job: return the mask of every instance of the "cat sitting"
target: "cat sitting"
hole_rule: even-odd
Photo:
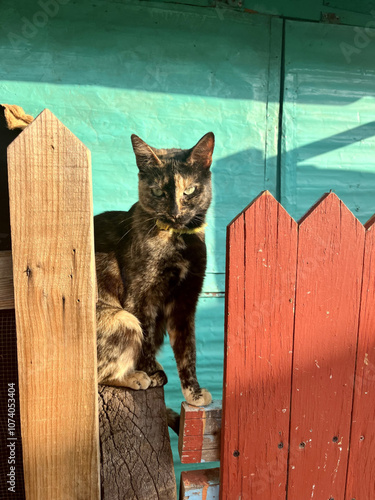
[[[98,380],[100,384],[129,387],[135,390],[164,385],[168,378],[155,358],[167,330],[175,358],[183,394],[188,403],[198,406],[209,404],[212,399],[211,394],[199,385],[196,375],[195,316],[198,297],[201,291],[206,267],[206,248],[204,240],[205,219],[211,200],[211,167],[214,144],[214,133],[208,132],[192,149],[157,149],[148,145],[136,135],[131,136],[132,143],[139,172],[139,201],[132,206],[128,212],[116,211],[106,212],[94,217],[97,279],[98,287],[97,326]]]

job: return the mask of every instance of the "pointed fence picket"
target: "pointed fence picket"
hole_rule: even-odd
[[[264,463],[270,463],[275,474],[286,469],[289,428],[290,388],[292,361],[294,290],[296,270],[297,246],[297,225],[271,195],[262,194],[229,226],[228,241],[227,296],[227,311],[224,399],[224,409],[222,431],[221,487],[223,491],[230,491],[233,498],[280,498],[285,493],[286,475],[282,473],[277,481],[269,482],[264,474]]]
[[[324,196],[299,224],[298,259],[296,286],[296,303],[294,341],[290,445],[288,480],[288,500],[299,499],[303,497],[344,499],[351,419],[362,274],[365,229],[335,194],[331,193]]]
[[[231,223],[228,229],[227,311],[221,464],[221,498],[260,500],[313,498],[339,500],[349,499],[364,500],[374,497],[375,454],[370,443],[375,432],[375,406],[370,400],[375,391],[374,365],[375,361],[374,270],[374,249],[373,222],[364,228],[334,193],[327,194],[304,216],[297,227],[270,194],[265,191]],[[363,463],[364,474],[359,480],[358,463]],[[366,250],[364,254],[365,231],[367,227]],[[352,415],[354,386],[354,411]]]
[[[12,244],[14,295],[16,318],[20,405],[25,490],[27,499],[89,498],[94,500],[100,497],[99,484],[99,457],[96,364],[95,302],[96,292],[94,261],[92,195],[90,151],[48,110],[44,110],[8,147],[8,163]],[[17,475],[23,465],[17,463]]]
[[[375,215],[364,227],[334,193],[325,194],[297,224],[268,192],[264,192],[231,222],[227,230],[227,265],[225,351],[220,461],[220,500],[295,500],[306,499],[331,500],[369,500],[375,497],[375,357]],[[208,482],[206,473],[201,470],[202,498],[217,498],[218,479]],[[192,498],[199,480],[195,477],[189,490],[189,473],[185,473],[185,499]],[[214,407],[217,415],[217,403],[204,409],[202,426],[203,431]],[[190,430],[183,419],[182,432]],[[203,436],[194,438],[195,443],[203,442]],[[184,413],[194,411],[185,404]]]

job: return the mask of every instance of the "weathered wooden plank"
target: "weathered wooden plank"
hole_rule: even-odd
[[[297,245],[297,225],[293,220],[268,192],[264,192],[228,228],[227,306],[226,327],[222,441],[221,446],[221,481],[220,494],[222,499],[250,498],[259,500],[285,498],[289,433],[290,386],[291,376]]]
[[[26,497],[30,499],[99,498],[99,464],[96,366],[95,288],[90,155],[86,147],[46,109],[13,142],[8,149],[9,181],[11,224],[19,371],[21,423]]]
[[[361,289],[365,229],[334,193],[326,194],[308,213],[299,224],[298,259],[292,392],[290,449],[288,487],[288,500],[298,500],[302,498],[339,499],[344,498],[352,405],[359,309]]]
[[[180,492],[180,500],[219,500],[219,477],[220,475],[219,468],[211,468],[213,469],[208,469],[192,471],[185,471],[181,473]]]
[[[220,460],[221,422],[221,401],[215,401],[205,407],[196,407],[183,402],[181,406],[179,439],[178,446],[180,457],[182,463],[195,463],[215,461]]]
[[[130,389],[103,386],[99,386],[99,418],[101,461],[101,500],[121,499],[132,500],[176,500],[176,484],[173,465],[173,460],[168,431],[167,419],[163,388],[155,388],[144,391],[134,391]]]
[[[12,260],[11,251],[0,251],[0,309],[14,309],[14,298],[13,277]]]
[[[354,400],[353,410],[346,494],[346,500],[358,499],[356,500],[375,498],[375,454],[374,450],[375,434],[375,279],[375,216],[366,225],[365,249],[359,333],[357,355]]]

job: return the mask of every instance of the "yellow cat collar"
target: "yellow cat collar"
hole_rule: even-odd
[[[161,230],[180,235],[185,234],[195,234],[204,231],[204,230],[207,225],[207,223],[205,223],[198,227],[190,229],[186,228],[178,229],[176,229],[172,227],[168,224],[164,223],[160,220],[156,220],[156,226]]]

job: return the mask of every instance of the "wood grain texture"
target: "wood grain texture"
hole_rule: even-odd
[[[344,499],[352,404],[362,273],[364,242],[364,228],[334,193],[327,194],[308,212],[299,225],[298,260],[293,368],[288,495],[288,500],[298,500],[302,498],[333,499]]]
[[[196,407],[183,402],[181,406],[179,440],[178,447],[181,463],[195,463],[208,462],[220,460],[221,422],[221,401],[213,401],[210,405],[203,407]]]
[[[375,279],[375,216],[366,225],[367,230],[366,234],[361,306],[356,368],[355,387],[351,434],[348,472],[346,494],[345,499],[350,500],[355,499],[357,500],[375,498],[375,454],[374,450],[375,434]]]
[[[269,192],[264,192],[238,217],[228,227],[227,303],[226,310],[225,364],[221,453],[221,477],[220,498],[234,500],[242,498],[259,500],[285,498],[289,433],[290,386],[291,378],[294,308],[297,246],[297,225]]]
[[[166,411],[163,388],[155,388],[142,391],[134,391],[130,389],[99,386],[99,417],[101,460],[101,500],[176,500],[176,485],[173,466],[173,460],[168,431]]]
[[[180,492],[180,500],[219,500],[219,479],[220,475],[219,468],[211,468],[213,469],[208,469],[192,471],[184,471],[181,473]]]
[[[26,496],[28,500],[87,499],[99,499],[99,461],[96,372],[95,291],[90,154],[86,147],[46,109],[8,148],[9,181],[18,353],[21,421]]]
[[[0,310],[5,309],[14,309],[14,298],[13,277],[12,258],[11,251],[5,251],[0,251]]]

